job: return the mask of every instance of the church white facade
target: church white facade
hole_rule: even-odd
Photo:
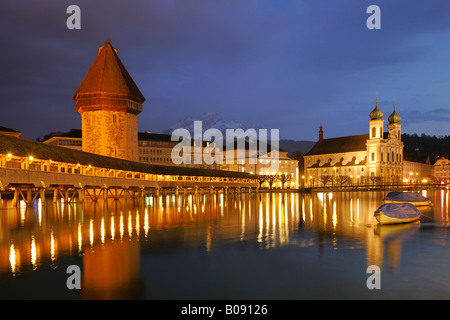
[[[403,144],[401,140],[401,117],[394,110],[388,118],[387,129],[383,117],[383,113],[378,107],[377,103],[370,115],[368,134],[341,137],[324,139],[322,127],[319,132],[319,140],[309,152],[304,157],[305,165],[304,186],[322,186],[352,184],[394,184],[402,182],[403,152]]]

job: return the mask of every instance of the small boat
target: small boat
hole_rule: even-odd
[[[386,203],[410,203],[415,205],[416,206],[424,206],[431,205],[431,199],[427,198],[416,192],[402,192],[392,191],[394,192],[389,192],[387,196],[383,199],[385,204]]]
[[[381,205],[375,212],[374,216],[381,225],[386,224],[393,224],[408,223],[416,221],[420,219],[421,213],[415,206],[409,203],[389,203]]]

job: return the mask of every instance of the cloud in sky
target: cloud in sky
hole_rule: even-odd
[[[269,0],[184,0],[76,1],[81,9],[81,30],[67,30],[66,25],[68,1],[50,1],[28,2],[5,0],[0,6],[0,34],[2,45],[0,52],[0,91],[3,103],[0,109],[0,125],[23,131],[25,136],[33,139],[53,131],[63,131],[80,126],[80,117],[76,112],[72,96],[96,56],[96,50],[108,38],[119,51],[119,55],[146,98],[143,112],[139,117],[139,130],[161,131],[184,117],[215,111],[226,118],[245,123],[258,123],[270,128],[279,128],[282,135],[301,140],[316,139],[319,125],[323,125],[327,137],[363,133],[367,132],[368,113],[372,110],[376,97],[387,119],[395,103],[404,123],[403,129],[406,133],[412,129],[432,134],[438,130],[428,123],[449,127],[449,117],[436,117],[436,110],[445,115],[449,112],[449,101],[450,35],[450,2],[444,0],[416,1],[376,1],[381,9],[381,30],[367,30],[366,25],[366,9],[373,2],[357,0],[330,1],[296,0],[275,1]],[[420,127],[420,121],[427,121],[427,126]]]

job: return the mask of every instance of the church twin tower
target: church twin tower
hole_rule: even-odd
[[[106,156],[134,161],[139,161],[138,146],[138,127],[137,116],[142,110],[142,105],[145,99],[118,56],[118,50],[112,47],[110,42],[106,41],[104,45],[98,49],[98,55],[72,98],[76,103],[76,110],[80,113],[82,120],[82,151]]]
[[[383,131],[383,126],[384,120],[382,119],[384,114],[378,107],[376,100],[376,106],[372,111],[369,116],[370,116],[371,120],[369,120],[369,125],[370,139],[375,139],[379,138],[383,139],[384,132]],[[389,135],[393,138],[395,137],[396,139],[401,140],[401,127],[400,120],[401,120],[400,116],[396,113],[394,104],[394,110],[388,118],[388,123],[389,121],[388,127]]]
[[[369,138],[366,143],[367,149],[367,162],[370,176],[375,177],[382,177],[386,181],[393,181],[399,179],[402,174],[403,150],[403,144],[401,141],[401,117],[396,113],[394,104],[394,110],[388,118],[388,122],[387,126],[388,130],[388,134],[384,135],[383,128],[384,123],[383,116],[383,112],[379,109],[376,100],[376,105],[370,114],[369,127]]]

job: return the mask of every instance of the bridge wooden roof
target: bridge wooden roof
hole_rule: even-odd
[[[60,162],[84,165],[90,165],[94,167],[146,173],[151,174],[170,175],[193,176],[223,177],[238,178],[245,178],[256,179],[255,175],[239,172],[219,170],[170,166],[154,165],[131,161],[113,158],[61,147],[54,146],[31,140],[7,136],[0,135],[0,154],[8,155],[9,153],[15,156],[26,157],[32,156],[33,158],[41,160],[50,160]]]

